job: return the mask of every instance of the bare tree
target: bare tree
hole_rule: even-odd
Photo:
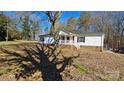
[[[56,25],[59,20],[62,13],[61,11],[46,11],[42,13],[45,13],[48,17],[48,19],[51,24],[50,32],[51,31],[52,32],[56,32]]]
[[[71,31],[76,30],[77,24],[77,20],[79,19],[72,17],[70,17],[67,21],[66,29],[67,31]]]
[[[78,22],[79,20],[78,27],[79,25],[78,29],[83,31],[86,32],[89,30],[90,19],[90,15],[92,14],[88,13],[82,13],[80,16]]]
[[[57,28],[58,32],[60,30],[65,30],[66,28],[66,27],[65,23],[59,22],[58,21]]]

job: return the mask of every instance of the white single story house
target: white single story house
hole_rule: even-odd
[[[73,45],[78,48],[78,47],[83,46],[92,46],[103,47],[104,45],[104,34],[102,33],[88,32],[74,31],[59,31],[59,34],[58,34],[60,38],[59,40],[59,44],[69,45]],[[39,35],[39,42],[47,44],[52,44],[54,42],[54,38],[50,35],[49,34],[45,35]]]

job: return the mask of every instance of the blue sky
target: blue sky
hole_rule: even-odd
[[[78,18],[80,16],[81,12],[79,11],[64,11],[62,14],[61,18],[60,19],[61,21],[65,21],[66,20],[70,17],[77,17]],[[16,12],[14,11],[4,11],[4,14],[9,15],[14,14]],[[41,13],[42,14],[39,13],[36,14],[44,16],[43,15],[45,14]]]
[[[70,17],[73,17],[78,18],[80,16],[81,12],[79,11],[70,11],[66,12],[63,12],[62,17],[61,15],[60,21],[63,22],[68,21],[66,20]]]
[[[68,18],[73,17],[78,18],[80,16],[81,12],[79,11],[64,11],[61,16],[60,18],[60,22],[66,22]],[[41,22],[42,30],[45,29],[45,28],[50,26],[48,22]],[[5,14],[9,16],[15,13],[15,11],[4,11],[4,15]],[[37,12],[36,15],[39,15],[42,19],[42,17],[46,17],[45,16],[43,13],[39,12]]]

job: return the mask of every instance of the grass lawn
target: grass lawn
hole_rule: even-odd
[[[0,45],[6,45],[15,44],[28,43],[33,43],[38,41],[32,41],[20,40],[16,40],[14,41],[0,41]]]

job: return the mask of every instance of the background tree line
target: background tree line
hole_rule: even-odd
[[[37,15],[33,12],[16,12],[14,15],[10,16],[5,15],[3,12],[0,12],[0,41],[5,41],[7,38],[7,31],[8,33],[8,40],[20,39],[23,40],[35,40],[35,35],[36,33],[41,31],[42,25],[40,24],[44,21],[47,21],[50,25],[50,33],[55,32],[59,30],[76,31],[88,32],[92,32],[97,33],[97,32],[106,34],[105,35],[105,42],[104,40],[105,46],[106,48],[110,49],[110,48],[114,50],[115,48],[120,47],[124,45],[124,13],[122,12],[98,12],[94,13],[90,12],[82,12],[78,18],[72,17],[68,18],[67,21],[61,22],[60,20],[62,13],[61,11],[44,11],[38,13],[42,13],[47,17],[42,17]]]

